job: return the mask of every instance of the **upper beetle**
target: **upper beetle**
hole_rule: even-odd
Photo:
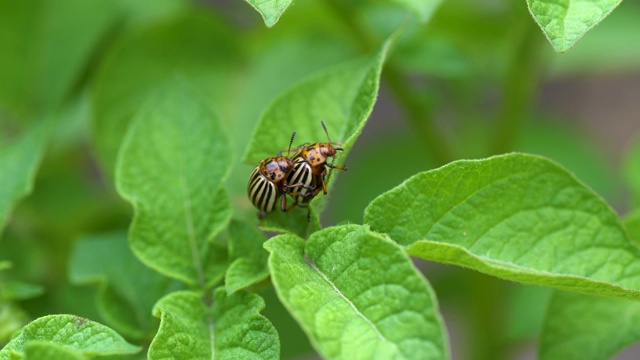
[[[322,190],[324,194],[327,194],[326,182],[327,172],[327,167],[340,170],[346,171],[348,167],[335,165],[327,161],[330,157],[335,159],[336,152],[344,149],[333,145],[340,145],[340,143],[332,142],[330,138],[324,121],[320,122],[327,136],[328,142],[321,142],[301,145],[297,148],[295,153],[292,157],[293,161],[293,168],[288,174],[287,178],[289,183],[298,184],[302,184],[297,192],[291,194],[295,199],[293,206],[297,205],[304,206]]]

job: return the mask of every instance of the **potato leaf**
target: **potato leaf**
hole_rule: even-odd
[[[139,110],[141,104],[170,78],[177,74],[186,78],[200,91],[206,94],[208,103],[213,103],[217,111],[224,105],[230,88],[229,81],[233,73],[231,69],[237,62],[238,49],[233,35],[226,26],[204,12],[192,11],[179,11],[177,15],[125,33],[108,50],[98,70],[92,87],[93,133],[96,150],[104,168],[109,175],[113,174],[118,151],[129,125]]]
[[[215,293],[213,305],[196,292],[190,291],[175,292],[161,299],[154,308],[153,314],[161,319],[160,328],[149,350],[149,359],[173,358],[177,359],[250,358],[279,359],[279,344],[275,329],[259,312],[264,306],[264,302],[257,295],[239,292],[227,297],[224,288],[219,288]]]
[[[119,193],[134,205],[135,215],[129,234],[130,245],[134,252],[145,264],[166,275],[191,284],[198,284],[202,287],[220,279],[226,266],[226,249],[211,243],[213,238],[225,227],[231,215],[231,207],[222,183],[230,168],[231,157],[228,141],[218,122],[217,118],[186,82],[176,78],[166,84],[158,94],[150,99],[139,113],[122,146],[118,162],[116,180]],[[223,260],[223,264],[212,262],[215,272],[209,273],[210,257]]]
[[[416,359],[448,359],[446,336],[432,289],[399,246],[380,235],[372,232],[366,226],[346,225],[322,230],[313,234],[307,242],[291,233],[271,238],[264,246],[270,252],[269,263],[273,282],[281,302],[285,305],[307,334],[315,348],[327,359],[386,359],[393,358]]]
[[[98,310],[107,323],[126,336],[139,339],[144,339],[156,330],[157,324],[150,312],[158,299],[167,293],[178,288],[177,281],[165,277],[144,265],[134,255],[128,245],[126,233],[117,232],[106,234],[87,236],[76,241],[69,267],[69,280],[75,284],[82,284],[99,283],[100,287],[96,301]]]
[[[285,11],[294,0],[246,0],[254,9],[260,13],[267,27],[271,27],[275,25]]]
[[[25,326],[18,335],[9,342],[0,352],[0,360],[7,360],[15,353],[24,353],[25,347],[34,341],[43,341],[52,343],[81,356],[99,356],[136,353],[141,349],[126,342],[121,336],[111,329],[103,325],[81,317],[70,315],[49,315],[37,319]]]
[[[0,190],[0,233],[1,233],[7,218],[12,208],[19,199],[31,192],[36,171],[44,152],[47,139],[47,121],[42,121],[33,124],[20,137],[5,145],[0,146]]]
[[[540,360],[549,360],[567,358],[578,358],[586,360],[595,360],[609,358],[628,346],[640,341],[640,303],[631,300],[606,298],[558,291],[554,291],[547,313],[542,331],[539,337],[538,350]],[[624,218],[624,224],[634,242],[640,243],[640,211]]]
[[[564,52],[568,50],[590,30],[599,23],[620,4],[621,0],[526,0],[529,10],[547,38],[551,43],[556,51],[560,52]]]
[[[467,160],[457,161],[438,169],[417,174],[400,185],[375,199],[365,211],[365,223],[370,224],[373,230],[389,234],[392,239],[405,246],[408,254],[426,259],[463,266],[504,279],[586,293],[640,299],[640,249],[630,242],[614,211],[599,197],[559,165],[545,158],[523,154],[508,154],[480,160]]]
[[[266,236],[255,227],[255,226],[237,221],[232,221],[229,227],[229,249],[230,265],[225,275],[225,288],[228,294],[232,294],[238,290],[256,283],[265,279],[269,276],[267,264],[268,254],[261,245],[266,241]]]

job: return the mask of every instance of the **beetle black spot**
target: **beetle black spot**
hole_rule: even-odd
[[[309,159],[310,160],[312,161],[316,159],[315,158],[314,156],[310,156]]]

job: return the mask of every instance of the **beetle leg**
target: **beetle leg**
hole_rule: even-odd
[[[291,203],[291,206],[284,211],[288,211],[292,209],[296,206],[299,205],[296,199],[292,205]]]
[[[326,172],[327,174],[326,169],[322,169],[324,170],[318,175],[319,177],[319,179],[322,185],[324,195],[328,194],[327,193],[327,189],[325,180]]]
[[[341,170],[343,171],[347,171],[348,170],[346,166],[340,166],[332,164],[332,163],[327,162],[325,163],[329,168]]]
[[[286,196],[287,194],[286,189],[285,189],[282,194],[281,203],[281,211],[286,211],[286,202],[287,204]]]
[[[283,185],[287,188],[291,188],[302,187],[305,189],[310,190],[315,190],[315,187],[310,185],[306,185],[302,183],[296,183],[298,184],[290,185]],[[285,190],[286,192],[286,189]]]

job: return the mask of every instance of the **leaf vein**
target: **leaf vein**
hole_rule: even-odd
[[[371,321],[361,312],[359,310],[352,301],[349,300],[335,285],[328,277],[315,266],[315,264],[310,264],[310,265],[326,283],[330,285],[335,292],[342,300],[346,302],[349,306],[356,314],[358,316],[364,320],[366,324],[370,326],[379,339],[385,342],[390,343],[394,347],[399,350],[397,344],[396,344],[385,337]]]

